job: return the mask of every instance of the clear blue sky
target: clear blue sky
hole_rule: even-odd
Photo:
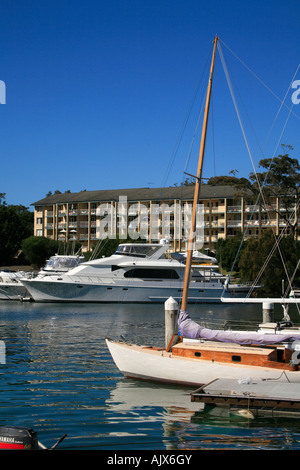
[[[6,83],[6,105],[0,105],[0,192],[6,192],[6,203],[29,205],[45,196],[49,190],[71,191],[169,186],[182,181],[184,170],[195,174],[199,143],[196,137],[188,167],[185,166],[194,130],[193,113],[176,156],[173,152],[198,82],[204,69],[200,101],[206,88],[209,55],[213,38],[217,34],[240,101],[240,109],[255,162],[273,155],[279,141],[294,146],[293,156],[300,159],[300,104],[292,108],[299,118],[291,114],[283,138],[279,139],[289,112],[285,106],[272,128],[280,103],[230,52],[229,47],[282,101],[300,62],[300,42],[299,33],[300,5],[298,0],[215,0],[84,0],[0,0],[0,79]],[[252,168],[230,96],[220,59],[217,54],[212,110],[207,141],[204,177],[226,174],[233,169],[239,170],[239,176],[248,176]],[[284,102],[289,108],[292,104],[290,90]],[[173,163],[169,170],[169,164],[174,154]]]

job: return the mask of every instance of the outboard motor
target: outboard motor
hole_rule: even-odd
[[[36,432],[31,429],[29,429],[18,427],[2,426],[4,427],[0,427],[0,449],[31,450],[38,450],[39,446]]]
[[[12,426],[2,426],[0,429],[0,450],[32,450],[47,449],[43,444],[38,441],[37,434],[35,431],[29,428],[25,428]],[[55,449],[60,442],[66,437],[65,433],[49,450]]]

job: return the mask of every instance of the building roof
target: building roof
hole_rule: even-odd
[[[43,205],[48,205],[68,203],[101,202],[108,201],[118,201],[120,196],[127,197],[127,201],[143,201],[156,200],[154,201],[178,199],[179,200],[192,200],[194,193],[194,185],[190,186],[159,188],[138,188],[107,190],[85,191],[74,193],[69,193],[54,194],[44,198],[31,204],[32,206]],[[221,198],[231,198],[235,196],[237,191],[234,186],[215,186],[205,184],[201,186],[200,195],[200,199]]]

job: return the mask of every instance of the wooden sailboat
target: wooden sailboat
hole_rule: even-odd
[[[150,346],[141,346],[124,342],[106,339],[107,346],[117,367],[125,376],[129,377],[175,384],[194,385],[199,386],[210,382],[216,379],[244,379],[250,377],[255,380],[279,380],[300,383],[300,372],[298,354],[295,350],[298,343],[300,353],[300,329],[295,328],[278,332],[276,328],[271,333],[259,332],[240,332],[211,330],[201,327],[191,320],[186,310],[187,306],[189,283],[192,260],[193,242],[196,225],[196,208],[199,196],[201,181],[209,108],[218,36],[215,36],[203,123],[198,165],[195,188],[191,228],[188,249],[181,309],[179,317],[179,331],[165,348],[158,348]]]

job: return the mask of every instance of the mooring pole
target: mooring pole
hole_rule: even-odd
[[[167,350],[174,335],[177,335],[178,331],[178,304],[176,300],[172,297],[169,297],[165,303],[165,347]]]
[[[263,302],[263,323],[267,323],[275,321],[274,320],[274,303],[268,302]]]

